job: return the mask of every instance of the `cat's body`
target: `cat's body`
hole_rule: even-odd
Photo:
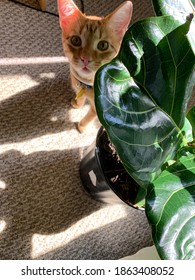
[[[78,108],[82,107],[86,99],[88,99],[90,103],[90,108],[87,114],[78,124],[78,128],[80,132],[84,131],[89,123],[96,117],[96,113],[94,101],[94,92],[93,88],[94,78],[96,72],[100,66],[108,62],[115,57],[119,50],[122,38],[129,24],[132,13],[132,4],[130,1],[126,1],[121,5],[112,13],[105,18],[94,16],[87,16],[79,11],[79,10],[72,0],[58,0],[58,6],[60,19],[60,23],[62,30],[62,41],[65,54],[68,57],[70,65],[70,71],[72,86],[76,93],[76,98],[73,98],[71,103],[74,108]]]

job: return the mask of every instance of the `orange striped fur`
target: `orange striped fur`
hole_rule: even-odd
[[[127,29],[131,19],[132,13],[132,4],[130,1],[126,1],[119,6],[114,12],[105,17],[87,16],[81,12],[72,0],[58,0],[58,7],[60,20],[60,24],[62,31],[62,40],[64,52],[70,63],[70,73],[73,89],[75,90],[77,98],[73,98],[71,103],[74,108],[81,108],[87,98],[91,104],[87,114],[78,124],[78,129],[81,133],[84,132],[87,126],[96,116],[96,112],[94,102],[94,93],[93,89],[94,77],[96,72],[100,66],[108,62],[116,56],[120,47],[121,41]],[[93,87],[84,86],[86,85],[89,85]]]

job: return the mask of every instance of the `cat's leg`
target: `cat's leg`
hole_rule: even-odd
[[[76,109],[81,108],[84,104],[86,100],[86,96],[84,95],[83,95],[78,98],[72,98],[71,103],[72,107]]]
[[[71,81],[72,87],[76,94],[76,97],[73,97],[71,101],[71,103],[72,107],[76,109],[80,108],[85,104],[86,98],[85,91],[87,90],[82,86],[81,85],[79,81],[78,83],[78,80],[72,75],[70,75],[71,79]]]
[[[80,133],[83,133],[86,129],[89,123],[93,121],[96,117],[96,111],[94,107],[90,106],[90,108],[88,112],[85,116],[78,124],[78,129]]]

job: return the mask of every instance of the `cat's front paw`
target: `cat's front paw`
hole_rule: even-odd
[[[77,128],[80,133],[84,133],[85,132],[87,127],[86,126],[82,126],[80,122],[78,123],[77,124]]]
[[[71,106],[76,109],[80,108],[80,107],[75,98],[74,97],[71,101]]]

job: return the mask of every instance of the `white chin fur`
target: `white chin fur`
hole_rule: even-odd
[[[93,85],[94,80],[95,72],[91,71],[85,71],[80,69],[76,69],[72,68],[71,71],[74,76],[79,80],[84,83],[88,84]]]

